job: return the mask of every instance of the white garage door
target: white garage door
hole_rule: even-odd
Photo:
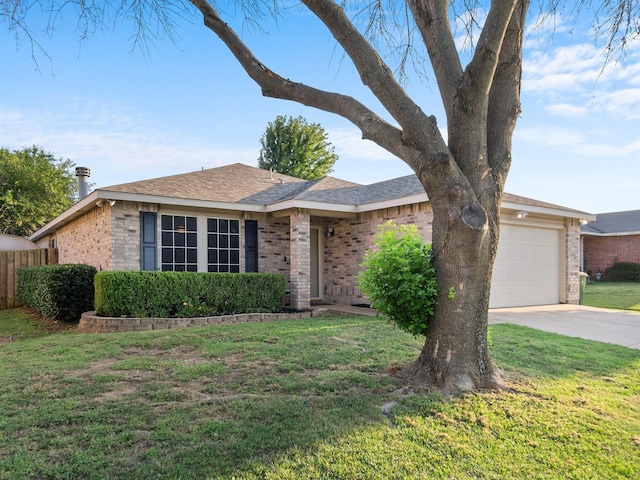
[[[492,308],[518,306],[554,304],[559,303],[559,285],[561,274],[561,234],[559,230],[544,228],[503,224],[501,228],[500,239],[493,275],[490,302]]]

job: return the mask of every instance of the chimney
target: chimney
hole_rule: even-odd
[[[76,167],[75,174],[78,179],[79,195],[79,200],[80,200],[88,195],[88,179],[90,175],[90,169],[86,167]]]

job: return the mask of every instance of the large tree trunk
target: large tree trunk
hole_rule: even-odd
[[[447,152],[440,152],[441,161],[430,161],[431,168],[419,171],[421,180],[430,197],[434,212],[433,235],[433,260],[440,291],[435,314],[430,321],[425,343],[420,356],[405,372],[413,381],[434,385],[446,394],[455,394],[465,390],[503,388],[503,382],[489,355],[487,336],[491,278],[499,239],[501,199],[511,160],[511,141],[520,107],[520,89],[522,36],[528,1],[515,1],[502,3],[502,10],[486,21],[487,35],[480,38],[474,59],[463,74],[438,58],[443,50],[434,38],[427,36],[425,42],[433,52],[432,61],[443,66],[436,72],[447,112],[449,139]],[[442,4],[418,1],[412,8],[418,22],[426,24],[443,14]],[[502,39],[498,33],[497,25],[502,25]],[[499,49],[492,48],[496,41],[501,45]],[[452,82],[452,78],[459,78],[461,82]],[[490,52],[482,56],[482,49]],[[508,19],[505,25],[500,18]],[[423,28],[427,33],[433,29]]]
[[[406,0],[429,54],[446,112],[449,144],[444,140],[433,117],[427,116],[398,83],[380,55],[351,22],[340,5],[332,0],[302,0],[303,4],[322,21],[352,61],[362,80],[393,118],[394,125],[354,98],[293,82],[279,75],[260,62],[206,0],[189,0],[202,12],[205,25],[218,35],[266,96],[290,100],[339,115],[349,120],[361,130],[363,138],[371,140],[403,160],[416,172],[429,196],[434,213],[433,234],[434,267],[441,290],[434,317],[430,321],[426,340],[421,356],[405,371],[414,381],[432,384],[448,394],[473,389],[501,387],[501,380],[489,357],[487,346],[488,308],[491,275],[497,247],[499,227],[499,208],[505,179],[510,165],[511,137],[518,113],[523,21],[527,0],[493,0],[472,59],[464,70],[459,59],[448,15],[449,2],[444,0]]]
[[[496,246],[484,211],[477,205],[462,211],[450,205],[443,208],[436,204],[434,208],[433,241],[433,261],[440,290],[434,316],[430,319],[424,346],[419,358],[403,372],[415,383],[433,385],[447,395],[474,389],[491,389],[502,388],[502,381],[489,356],[487,339],[490,281]]]

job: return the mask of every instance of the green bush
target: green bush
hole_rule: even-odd
[[[434,313],[437,291],[435,272],[431,264],[431,245],[424,242],[415,225],[396,225],[391,221],[379,226],[375,242],[377,250],[368,250],[365,254],[362,271],[358,274],[358,288],[369,297],[373,307],[386,316],[401,329],[415,336],[426,334],[429,319]]]
[[[20,303],[37,311],[41,314],[51,319],[65,321],[78,321],[83,312],[93,310],[94,294],[94,278],[96,274],[96,267],[82,264],[60,264],[29,267],[25,267],[18,270],[17,290],[17,298]]]
[[[285,290],[285,280],[282,275],[261,273],[206,273],[184,272],[129,272],[105,271],[97,274],[95,280],[95,307],[97,315],[116,317],[120,316],[146,318],[151,317],[163,318],[170,317],[177,317],[181,318],[255,312],[274,312],[282,310]]]
[[[617,262],[605,270],[604,277],[605,281],[620,282],[636,282],[640,281],[640,264],[629,262]]]

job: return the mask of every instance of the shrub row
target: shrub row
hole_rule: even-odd
[[[256,312],[276,312],[282,310],[285,290],[285,280],[282,275],[261,273],[206,273],[184,272],[129,272],[105,271],[97,274],[95,278],[95,309],[97,315],[112,317],[151,317],[160,318],[175,317],[182,318]]]
[[[60,264],[58,265],[49,265],[25,267],[18,270],[17,289],[16,295],[19,302],[25,306],[32,308],[48,318],[64,321],[78,321],[83,313],[93,309],[94,297],[94,277],[97,271],[95,267],[82,264]]]
[[[640,264],[629,262],[617,262],[605,270],[604,278],[606,281],[619,282],[640,282]]]

